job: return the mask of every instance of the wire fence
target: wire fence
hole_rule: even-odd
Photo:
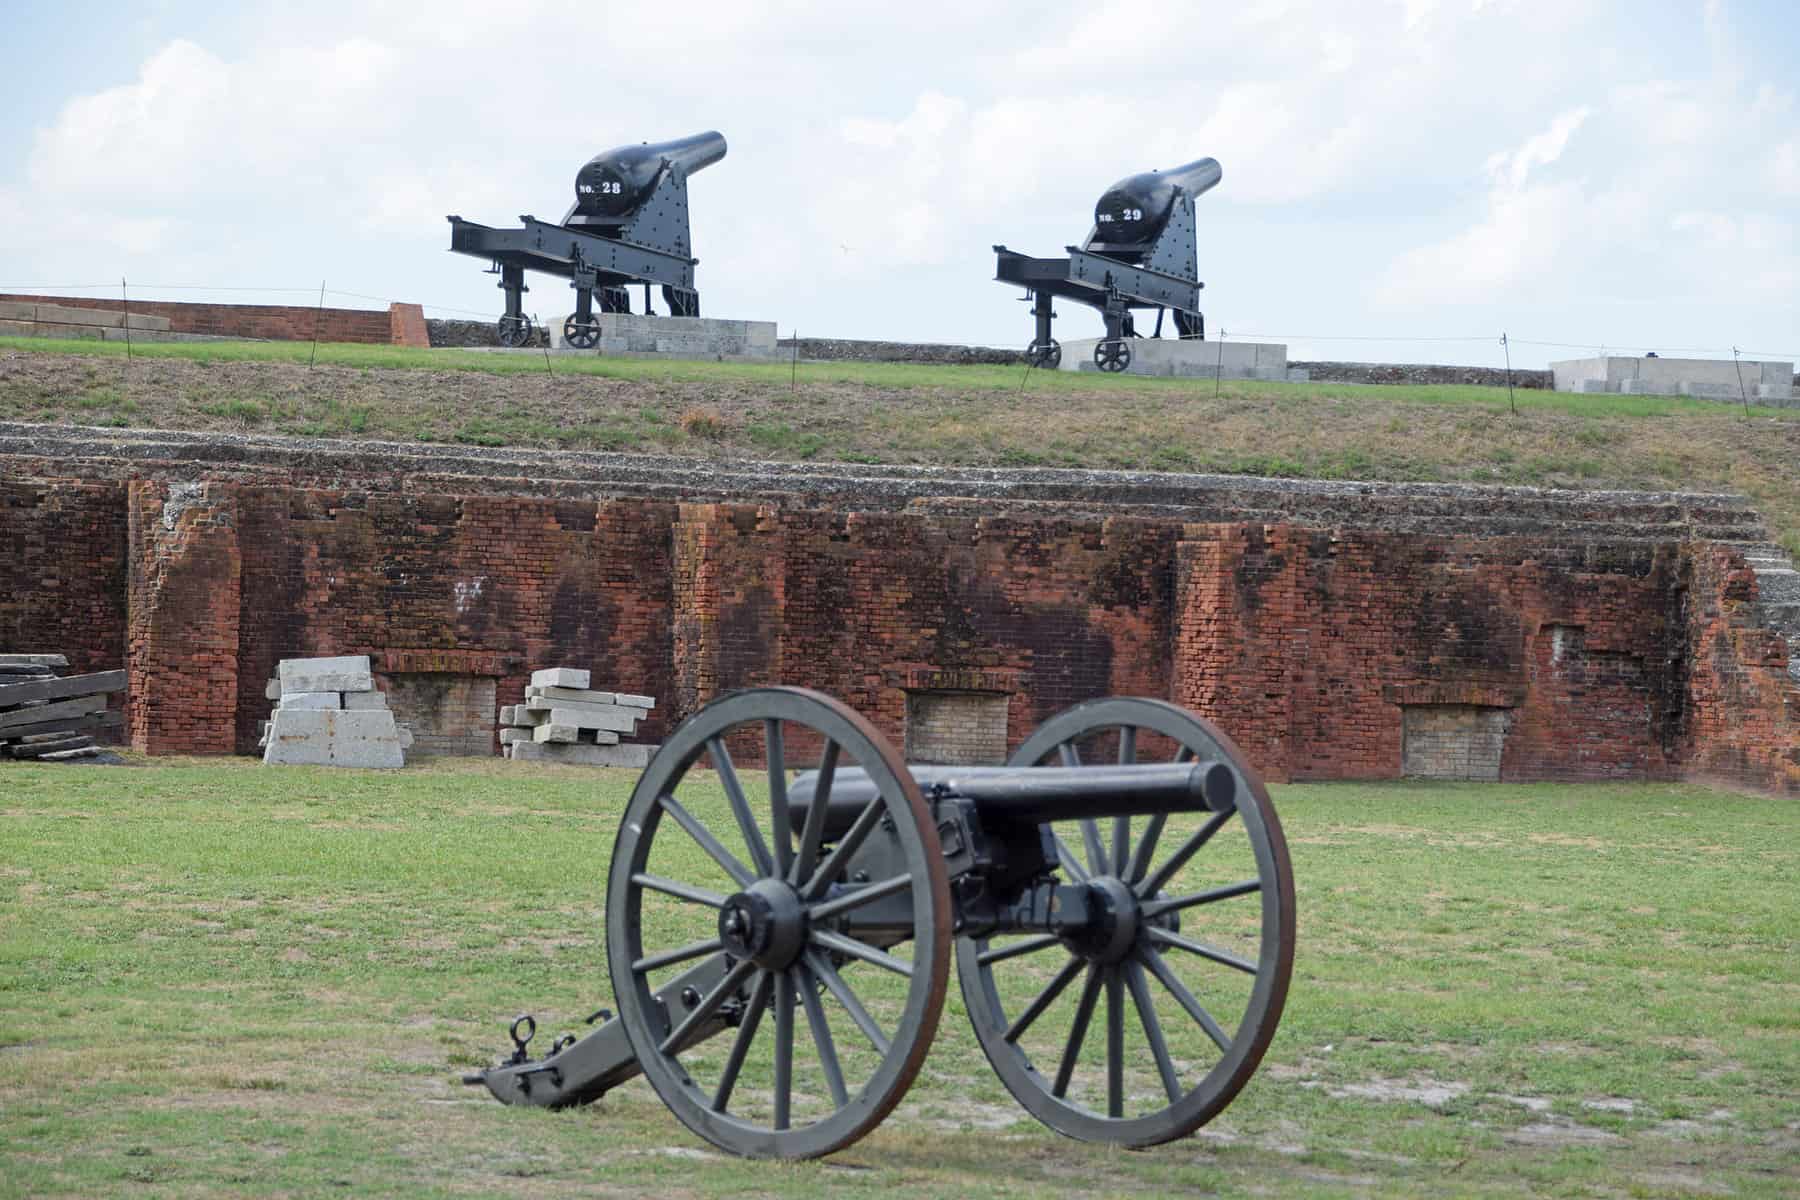
[[[1408,334],[1320,334],[1233,331],[1229,341],[1278,341],[1292,343],[1383,343],[1393,345],[1443,345],[1526,347],[1590,352],[1602,357],[1610,355],[1687,354],[1762,360],[1800,361],[1800,350],[1776,351],[1730,346],[1674,346],[1595,339],[1570,341],[1522,337],[1508,331],[1452,336]],[[303,297],[322,306],[325,296],[359,300],[388,305],[391,299],[366,292],[312,285],[292,287],[238,285],[133,283],[128,284],[132,298],[155,303],[155,293],[194,293],[285,295]],[[46,295],[69,299],[112,299],[123,291],[122,282],[49,285],[0,283],[0,294]],[[492,322],[496,313],[431,302],[419,302],[423,311]],[[311,302],[290,307],[312,307]]]

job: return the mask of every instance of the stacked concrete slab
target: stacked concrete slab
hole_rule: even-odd
[[[1551,367],[1557,391],[1600,394],[1681,395],[1731,402],[1748,402],[1780,407],[1795,404],[1793,362],[1775,361],[1606,356],[1594,358],[1553,362]]]
[[[600,341],[595,348],[582,352],[606,354],[644,354],[686,359],[719,360],[747,358],[766,359],[777,357],[776,323],[770,322],[689,317],[672,317],[614,313],[595,314],[600,326]],[[553,321],[548,329],[553,349],[573,349],[566,346],[562,320]]]
[[[592,689],[590,669],[559,667],[533,672],[524,703],[500,707],[500,738],[503,756],[520,761],[541,761],[638,768],[645,766],[656,746],[622,742],[623,737],[635,735],[637,726],[655,706],[653,697]]]
[[[1137,375],[1235,380],[1286,381],[1289,377],[1286,344],[1167,338],[1137,338],[1129,341],[1132,358],[1124,373]],[[1098,371],[1092,355],[1099,340],[1090,338],[1063,342],[1059,369],[1071,371]]]
[[[57,670],[68,666],[66,657],[59,654],[0,654],[0,757],[55,762],[103,758],[119,761],[94,744],[94,732],[119,727],[123,718],[118,711],[108,711],[108,695],[126,690],[128,674],[122,670],[59,677]]]
[[[397,724],[383,693],[376,689],[368,655],[284,660],[279,664],[279,676],[268,689],[278,703],[263,734],[264,762],[269,764],[393,768],[404,767],[404,750],[412,741],[410,730]]]

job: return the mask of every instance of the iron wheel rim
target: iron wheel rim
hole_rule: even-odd
[[[647,1080],[677,1118],[711,1144],[746,1157],[797,1159],[827,1155],[864,1137],[893,1109],[916,1078],[933,1040],[947,990],[951,947],[951,913],[946,870],[934,822],[901,757],[865,719],[829,696],[799,688],[773,687],[737,692],[702,709],[680,727],[647,766],[628,804],[612,854],[606,921],[608,960],[621,1022]],[[696,1047],[692,1044],[665,1050],[668,1022],[654,1007],[648,971],[633,969],[646,958],[640,912],[647,887],[638,882],[659,829],[686,838],[665,802],[693,766],[732,729],[770,721],[815,730],[871,774],[882,793],[869,807],[880,805],[904,851],[914,896],[911,974],[900,1013],[874,1071],[824,1118],[787,1129],[734,1116],[728,1109],[736,1073],[722,1091],[698,1081],[681,1059]],[[747,1046],[765,1034],[783,1006],[790,1008],[788,1039],[811,1024],[822,1000],[805,996],[807,981],[829,987],[814,955],[826,962],[841,984],[850,967],[833,963],[809,934],[803,962],[777,972],[754,964],[736,989],[753,1006],[768,980],[764,1006],[726,1035],[751,1025]],[[845,1022],[840,1000],[838,1028],[846,1039],[864,1036],[858,1021]],[[747,866],[757,880],[769,878],[753,846]],[[830,865],[830,853],[822,846],[814,853],[814,874]],[[796,977],[791,1002],[777,975]]]
[[[1002,962],[1019,962],[1023,954],[984,964],[988,939],[959,938],[957,946],[959,984],[978,1041],[1008,1091],[1039,1121],[1074,1139],[1140,1148],[1186,1137],[1222,1111],[1252,1078],[1277,1029],[1290,982],[1295,941],[1293,874],[1279,822],[1260,776],[1225,734],[1212,723],[1176,705],[1147,699],[1109,699],[1076,706],[1047,721],[1009,758],[1009,765],[1030,765],[1100,729],[1129,728],[1163,735],[1191,753],[1228,762],[1239,775],[1238,801],[1231,818],[1242,823],[1256,862],[1261,928],[1256,973],[1247,1004],[1217,1062],[1191,1085],[1181,1079],[1180,1095],[1165,1106],[1131,1116],[1112,1116],[1055,1094],[1053,1084],[1009,1034],[1024,1013],[1009,1015],[996,985],[995,968]],[[1101,967],[1091,962],[1080,970],[1081,956],[1069,949],[1065,971],[1085,976],[1075,1017],[1085,1032],[1070,1038],[1078,1055],[1104,990],[1108,1009],[1124,1006],[1126,988],[1144,1026],[1142,987],[1166,999],[1174,997],[1159,972],[1144,965],[1135,944],[1127,960],[1139,965],[1135,982],[1128,966]],[[1191,1019],[1179,1001],[1167,1008],[1179,1019]],[[1062,991],[1074,991],[1075,978],[1057,975]],[[1144,863],[1143,878],[1154,878],[1160,869]],[[1108,1043],[1109,1075],[1114,1046]],[[1057,1063],[1059,1082],[1067,1066]]]

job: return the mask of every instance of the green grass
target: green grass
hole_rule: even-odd
[[[1025,372],[1017,366],[850,362],[768,363],[681,361],[557,354],[546,364],[543,354],[327,343],[314,350],[309,342],[149,343],[133,347],[134,357],[202,363],[274,363],[347,367],[364,371],[417,370],[471,372],[501,375],[566,375],[637,381],[680,382],[735,382],[787,386],[793,377],[808,384],[845,384],[880,389],[951,389],[979,392],[1105,392],[1187,395],[1214,390],[1212,382],[1050,371]],[[1511,402],[1503,388],[1466,385],[1352,385],[1233,381],[1229,390],[1238,395],[1330,397],[1363,396],[1400,397],[1417,404],[1606,416],[1742,413],[1742,409],[1691,398],[1617,395],[1579,395],[1532,389],[1517,389]],[[0,336],[0,349],[101,358],[125,358],[122,343]],[[1753,416],[1800,419],[1794,410],[1751,405]]]
[[[1800,553],[1800,409],[1750,409],[1688,398],[1517,391],[1515,414],[1504,389],[1483,387],[1193,381],[1023,370],[1011,367],[844,363],[785,364],[681,362],[560,356],[546,374],[542,355],[350,345],[321,346],[318,370],[306,370],[308,344],[228,343],[154,344],[127,364],[116,344],[14,338],[0,341],[0,420],[373,438],[406,442],[596,450],[826,462],[1128,469],[1329,479],[1736,492],[1750,495],[1778,540]]]
[[[711,1155],[636,1081],[589,1109],[561,1114],[503,1108],[454,1080],[501,1048],[505,1019],[530,1008],[553,1037],[611,998],[604,967],[603,885],[613,828],[632,776],[494,762],[435,763],[389,774],[157,760],[130,770],[0,765],[0,1195],[546,1194],[1091,1196],[1180,1192],[1347,1195],[1792,1195],[1800,1185],[1800,966],[1800,807],[1680,786],[1318,786],[1275,789],[1298,879],[1299,949],[1286,1019],[1257,1079],[1200,1137],[1135,1155],[1063,1140],[1016,1112],[975,1048],[953,985],[935,1049],[906,1104],[874,1135],[823,1165],[744,1164]]]

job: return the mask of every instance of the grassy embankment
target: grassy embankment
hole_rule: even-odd
[[[630,774],[462,761],[377,773],[158,760],[133,769],[0,766],[0,1195],[272,1195],[276,1194],[949,1195],[1257,1194],[1775,1196],[1800,1190],[1800,967],[1800,807],[1676,786],[1312,786],[1275,789],[1298,877],[1299,949],[1286,1019],[1257,1079],[1200,1137],[1133,1155],[1051,1135],[1013,1106],[972,1042],[953,983],[936,1047],[907,1103],[872,1137],[824,1164],[746,1164],[718,1157],[679,1126],[640,1080],[584,1111],[557,1114],[500,1107],[454,1080],[501,1048],[503,1020],[528,1007],[544,1018],[546,1039],[609,1000],[602,936],[604,866]],[[1211,908],[1188,923],[1202,937]]]
[[[731,365],[557,356],[546,374],[543,355],[363,346],[320,346],[318,370],[306,370],[307,344],[221,343],[148,345],[128,364],[118,344],[0,338],[0,419],[469,444],[554,447],[822,461],[1122,468],[1319,478],[1734,491],[1748,493],[1789,549],[1800,554],[1800,409],[1749,408],[1689,399],[1576,395],[1480,387],[1225,383],[1121,378],[998,367],[844,363]]]

